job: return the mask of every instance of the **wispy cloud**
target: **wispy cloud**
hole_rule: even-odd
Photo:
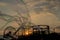
[[[3,6],[9,5],[6,3],[0,2],[0,7]]]
[[[42,24],[46,25],[44,24],[51,26],[49,27],[53,28],[59,25],[60,23],[58,22],[60,22],[58,17],[56,17],[56,15],[49,12],[40,12],[40,14],[35,14],[37,13],[32,12],[31,16],[32,22],[36,24],[38,24],[42,25],[40,24],[44,25]]]
[[[23,13],[27,13],[27,9],[24,7],[27,7],[29,11],[30,15],[31,13],[31,18],[32,22],[34,22],[36,24],[42,24],[55,25],[60,25],[60,19],[59,21],[60,17],[60,0],[23,0],[26,4],[25,6],[22,2],[22,0],[18,0],[18,2],[15,0],[0,0],[0,9],[3,13],[4,14],[12,15],[13,16],[17,15],[17,14],[16,10],[20,11],[18,12],[22,14]],[[32,11],[34,12],[31,12]],[[38,13],[39,13],[39,14],[38,15]]]

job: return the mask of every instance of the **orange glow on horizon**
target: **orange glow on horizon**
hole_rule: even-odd
[[[28,36],[29,35],[33,33],[33,30],[31,29],[27,30],[24,32],[24,35]]]
[[[25,35],[29,35],[29,32],[27,31],[26,30]]]

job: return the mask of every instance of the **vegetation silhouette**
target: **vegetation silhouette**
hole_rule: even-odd
[[[19,36],[17,40],[60,40],[60,35],[57,33],[45,34],[46,33],[42,32],[44,34],[40,34],[39,30],[38,32],[34,32],[34,33],[28,36]]]
[[[16,39],[15,37],[14,39],[12,35],[11,37],[11,32],[7,33],[7,37],[6,35],[5,38],[10,37],[12,38],[11,40],[60,40],[60,33],[55,33],[55,32],[48,34],[45,33],[45,31],[41,31],[41,34],[40,31],[36,31],[31,34],[29,35],[24,36],[26,35],[21,35],[17,37],[19,38]],[[0,40],[4,40],[6,39],[0,38]]]
[[[56,33],[56,32],[50,33],[50,31],[49,31],[49,26],[46,26],[47,28],[42,28],[40,27],[41,30],[38,30],[35,27],[33,28],[33,32],[30,34],[29,35],[18,35],[18,37],[17,38],[14,38],[13,36],[11,36],[11,32],[7,33],[8,34],[8,36],[6,36],[6,33],[5,35],[7,39],[9,37],[13,38],[11,40],[60,40],[60,33]],[[45,29],[47,29],[48,31],[46,32],[46,30]],[[45,25],[42,25],[42,26],[45,26]],[[40,25],[41,26],[41,25]],[[39,27],[39,26],[38,26]],[[48,33],[47,33],[48,32]]]

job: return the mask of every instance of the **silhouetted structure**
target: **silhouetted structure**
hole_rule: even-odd
[[[11,31],[7,32],[9,33],[4,34],[4,38],[10,38],[8,37],[12,38],[13,37]]]
[[[36,26],[32,26],[30,27],[34,29],[32,31],[34,32],[31,34],[26,36],[24,35],[17,36],[19,37],[16,39],[12,37],[12,39],[10,40],[60,40],[60,34],[58,34],[54,32],[55,33],[50,33],[49,26],[47,25],[36,25],[38,26],[34,25]],[[11,32],[8,32],[6,36],[11,37]],[[44,28],[40,27],[42,26],[47,26]],[[20,29],[20,28],[19,27],[19,29]]]

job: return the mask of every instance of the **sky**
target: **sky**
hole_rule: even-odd
[[[39,25],[37,24],[42,25],[49,25],[51,29],[57,27],[56,29],[58,30],[60,29],[57,29],[60,28],[60,0],[0,0],[0,12],[1,10],[0,14],[0,29],[3,29],[7,27],[8,26],[12,26],[16,28],[18,28],[19,24],[18,26],[17,22],[14,21],[10,22],[4,20],[3,18],[7,19],[7,20],[11,17],[20,16],[20,14],[24,17],[32,20],[29,20],[36,25]],[[5,15],[3,17],[1,15]],[[3,25],[8,24],[5,26]],[[17,19],[19,20],[18,17]],[[60,31],[57,31],[59,32],[60,32]],[[19,13],[19,14],[18,15],[18,13]],[[6,15],[7,15],[7,16],[6,17]],[[30,16],[29,17],[29,15],[30,15]]]

